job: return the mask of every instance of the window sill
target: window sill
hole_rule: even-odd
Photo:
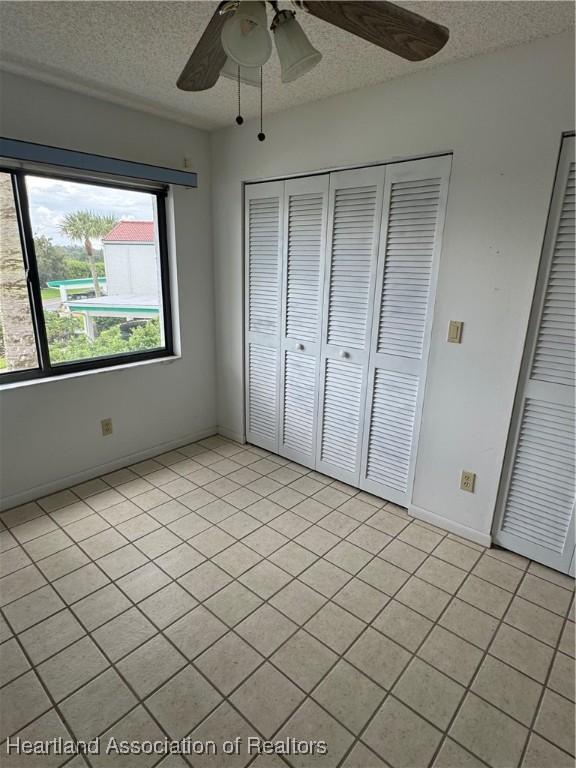
[[[130,363],[125,363],[114,366],[108,366],[50,376],[41,377],[2,384],[0,382],[0,392],[38,385],[44,385],[50,383],[54,384],[60,381],[86,377],[104,373],[111,373],[122,370],[130,369],[159,364],[168,365],[182,358],[181,354],[174,354],[147,360],[141,360]]]

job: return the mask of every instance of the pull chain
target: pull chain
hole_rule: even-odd
[[[266,136],[263,131],[263,69],[261,66],[260,71],[260,131],[258,134],[258,140],[262,142],[265,140]]]
[[[236,122],[238,125],[242,125],[244,121],[241,112],[241,92],[240,65],[238,65],[237,80],[237,86],[238,108],[238,113],[236,118]]]

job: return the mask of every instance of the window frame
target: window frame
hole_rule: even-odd
[[[76,373],[114,368],[144,361],[175,357],[171,297],[169,255],[168,248],[166,202],[168,186],[157,187],[132,185],[123,180],[95,178],[84,174],[16,167],[0,163],[0,173],[10,174],[15,205],[32,322],[34,330],[38,367],[17,371],[0,371],[0,386],[23,381],[50,379]],[[90,358],[60,363],[51,363],[42,302],[41,292],[26,184],[26,176],[37,176],[78,183],[150,194],[156,197],[156,208],[161,284],[160,289],[162,307],[164,346],[151,350]]]

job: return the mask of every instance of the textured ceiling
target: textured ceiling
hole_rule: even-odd
[[[216,2],[175,2],[168,0],[105,2],[82,1],[52,2],[0,2],[0,67],[208,129],[232,124],[236,113],[236,85],[223,77],[211,91],[189,94],[176,89],[175,80],[216,7]],[[572,26],[574,13],[574,2],[519,0],[512,2],[464,0],[426,1],[399,3],[450,28],[451,37],[442,52],[425,62],[411,63],[303,13],[297,14],[313,45],[323,53],[323,60],[314,70],[293,83],[282,85],[275,51],[266,66],[264,77],[264,109],[269,113],[500,48],[558,33]],[[248,118],[258,115],[258,90],[248,87],[243,89],[243,115]]]

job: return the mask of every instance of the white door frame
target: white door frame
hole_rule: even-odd
[[[570,165],[570,157],[574,157],[574,134],[563,137],[538,271],[530,314],[523,355],[498,493],[492,531],[494,543],[561,571],[574,574],[574,547],[567,545],[563,554],[559,555],[545,548],[502,530],[506,505],[526,398],[531,397],[538,399],[544,388],[543,382],[529,379],[530,377],[551,267]],[[569,387],[547,384],[546,389],[553,387],[558,401],[565,405],[574,406],[574,391]],[[573,506],[571,520],[566,537],[566,542],[574,542],[575,520]]]
[[[320,364],[320,372],[316,466],[317,470],[348,484],[358,486],[359,480],[364,422],[365,418],[369,352],[370,348],[371,319],[373,315],[374,299],[380,230],[383,202],[383,190],[386,170],[384,165],[375,167],[350,170],[331,174],[328,213],[328,229],[324,280]],[[330,290],[332,267],[332,250],[334,230],[334,215],[336,191],[343,188],[376,186],[374,222],[369,294],[367,308],[367,318],[363,349],[343,348],[328,341],[330,314]],[[361,370],[362,376],[359,409],[360,418],[357,439],[357,452],[354,470],[349,471],[322,460],[321,450],[324,418],[324,398],[327,363],[329,359],[337,360],[339,363],[353,365]]]
[[[284,182],[274,181],[245,189],[243,218],[244,224],[244,379],[245,409],[245,421],[246,441],[273,452],[278,452],[279,427],[278,414],[280,391],[279,363],[280,317],[278,321],[278,326],[276,334],[267,334],[250,330],[250,302],[249,279],[250,262],[249,249],[250,228],[249,219],[251,200],[277,196],[279,200],[279,213],[278,254],[279,266],[277,278],[277,294],[280,307],[283,266],[282,254],[283,250],[283,233],[282,220],[284,204]],[[266,439],[250,431],[250,388],[249,384],[250,368],[250,348],[252,344],[275,350],[277,358],[277,373],[275,387],[277,418],[276,436],[274,440]]]
[[[373,392],[376,369],[396,371],[418,376],[418,386],[413,427],[410,462],[406,493],[386,486],[385,494],[387,500],[405,507],[411,502],[427,372],[439,269],[451,169],[451,157],[438,157],[396,165],[387,172],[384,189],[384,204],[381,226],[376,287],[370,348],[368,392]],[[375,307],[381,301],[384,283],[391,186],[397,182],[417,180],[428,177],[441,179],[436,230],[429,287],[428,300],[421,355],[420,359],[403,358],[378,352],[378,345],[380,322],[380,310]],[[359,488],[381,497],[383,490],[382,485],[366,477],[365,472],[367,464],[372,408],[371,404],[366,415]]]
[[[326,243],[328,211],[329,176],[325,175],[294,179],[285,181],[284,198],[282,259],[283,268],[281,302],[282,314],[280,336],[280,381],[279,446],[278,451],[279,455],[306,466],[315,467],[317,431],[320,361],[320,347],[322,328],[322,320]],[[288,300],[288,261],[290,197],[304,194],[323,194],[323,208],[321,230],[318,293],[318,325],[315,341],[288,336],[287,308]],[[315,413],[311,454],[307,455],[302,451],[290,448],[283,444],[285,411],[283,399],[285,395],[286,353],[288,352],[314,359],[316,364],[315,381]]]

